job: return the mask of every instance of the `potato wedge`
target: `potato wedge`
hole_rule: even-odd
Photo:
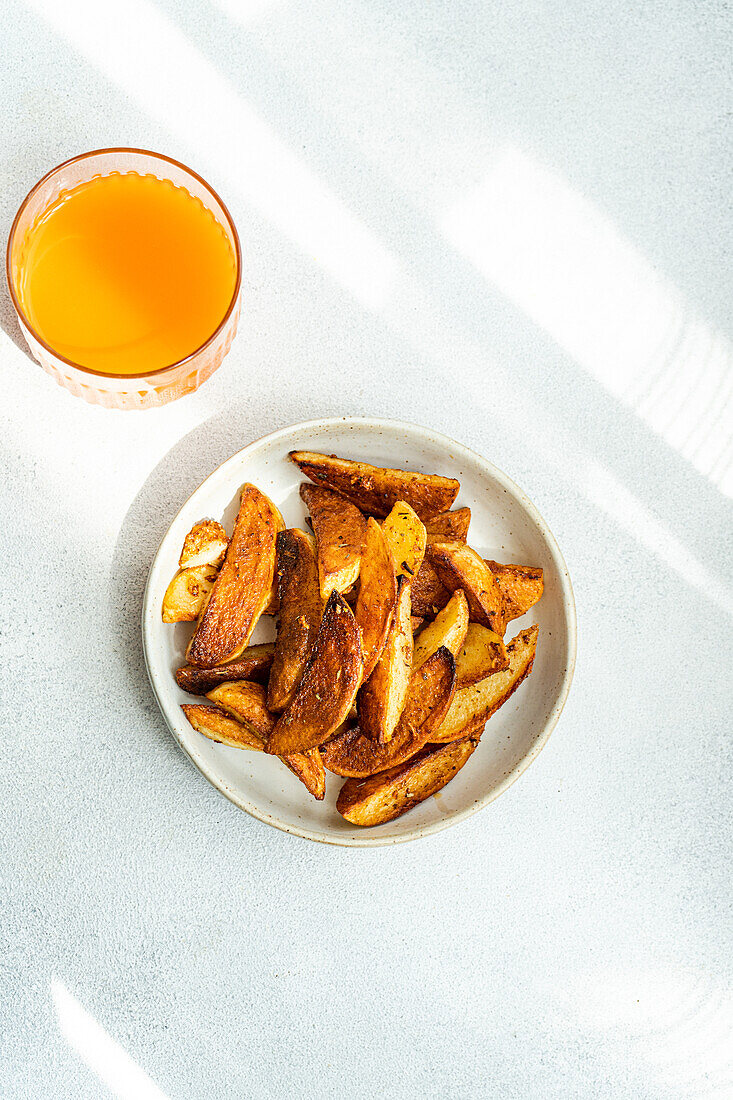
[[[493,673],[504,671],[510,666],[503,640],[499,635],[478,623],[469,623],[464,642],[457,655],[456,662],[456,674],[458,687],[464,687],[479,682]]]
[[[463,592],[459,589],[453,595],[446,606],[436,617],[434,621],[426,626],[415,640],[412,670],[418,669],[442,646],[447,647],[456,659],[464,643],[469,625],[469,612],[467,600]]]
[[[324,604],[333,590],[344,594],[353,586],[359,575],[366,532],[367,519],[352,503],[338,493],[325,487],[304,483],[300,487],[300,495],[309,510],[317,545],[318,571]]]
[[[359,726],[365,735],[386,744],[391,738],[401,715],[407,694],[411,672],[413,649],[413,638],[411,626],[410,583],[407,577],[403,576],[399,578],[395,612],[384,649],[368,681],[363,685],[357,700]]]
[[[394,560],[397,578],[404,576],[411,580],[416,576],[423,562],[427,540],[425,527],[409,504],[403,501],[398,501],[382,524],[382,530]]]
[[[429,519],[449,509],[459,490],[459,482],[451,478],[375,466],[367,463],[351,461],[315,452],[291,451],[289,457],[310,480],[339,492],[364,512],[381,517],[387,516],[396,502],[401,500],[407,502],[422,520]]]
[[[240,507],[224,562],[217,577],[208,603],[201,616],[188,652],[188,663],[198,667],[209,668],[239,655],[246,647],[256,623],[269,601],[275,572],[276,535],[283,526],[282,517],[273,503],[253,485],[245,484],[242,489]]]
[[[493,574],[504,599],[507,621],[517,618],[526,613],[542,596],[544,587],[543,570],[537,567],[525,567],[517,565],[504,565],[487,559],[486,563]]]
[[[320,749],[325,767],[336,774],[348,777],[365,777],[399,764],[419,751],[442,722],[449,707],[455,688],[455,660],[448,648],[442,647],[429,658],[419,669],[412,672],[406,702],[392,738],[388,744],[380,744],[362,733],[357,727],[345,731]]]
[[[506,702],[531,671],[537,646],[538,628],[534,626],[517,635],[505,648],[510,666],[504,671],[495,673],[475,684],[456,690],[452,703],[444,720],[431,739],[435,743],[448,742],[465,735],[467,730],[472,730],[484,723]]]
[[[345,720],[351,708],[362,680],[363,666],[360,631],[352,611],[341,595],[334,591],[329,598],[311,655],[295,695],[289,707],[280,717],[267,743],[266,752],[280,754],[304,751],[322,744]]]
[[[456,541],[433,544],[429,550],[429,557],[441,581],[450,590],[463,589],[469,604],[471,619],[488,627],[503,637],[506,627],[503,597],[492,572],[478,553],[465,544]]]
[[[226,532],[220,523],[212,519],[206,519],[197,522],[188,533],[185,538],[179,560],[179,565],[182,569],[205,565],[218,569],[221,565],[224,559],[229,541]]]
[[[363,779],[347,779],[337,797],[337,810],[347,821],[360,826],[376,826],[393,820],[443,788],[466,763],[478,745],[478,738],[466,738],[438,747],[430,745],[405,762],[385,772]]]
[[[231,662],[209,669],[202,669],[191,666],[185,666],[177,670],[175,674],[176,681],[183,690],[195,695],[204,695],[219,684],[239,680],[256,680],[265,678],[272,664],[275,646],[272,642],[247,647],[238,658]]]
[[[425,617],[432,617],[445,607],[451,597],[451,593],[443,584],[435,570],[430,559],[426,557],[412,583],[412,590],[411,594],[413,613]]]
[[[370,517],[367,523],[364,551],[361,564],[361,578],[355,609],[355,619],[361,630],[363,661],[363,679],[368,681],[385,647],[397,600],[397,584],[394,560],[381,528],[375,519]]]
[[[162,622],[172,623],[196,620],[215,583],[218,571],[210,566],[198,566],[181,570],[173,577],[164,595],[162,605]]]
[[[426,523],[427,538],[428,544],[444,541],[457,541],[466,542],[471,518],[471,508],[463,507],[452,511],[448,511],[436,516]]]
[[[268,684],[267,703],[270,710],[276,712],[284,710],[292,701],[309,658],[321,621],[323,609],[313,537],[298,529],[288,529],[279,533],[277,539],[277,559],[279,618],[274,657]]]
[[[276,716],[267,709],[265,688],[258,684],[243,682],[223,684],[207,696],[227,713],[232,716],[258,738],[263,749],[276,723]],[[325,771],[321,757],[316,748],[306,752],[281,755],[282,761],[304,784],[311,794],[319,801],[325,797]]]
[[[263,751],[264,747],[263,741],[255,732],[239,721],[234,719],[218,706],[210,706],[198,704],[183,704],[181,708],[193,728],[212,740],[238,748]]]

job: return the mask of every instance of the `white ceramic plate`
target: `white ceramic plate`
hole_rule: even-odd
[[[554,538],[531,502],[507,476],[481,457],[447,437],[430,430],[397,421],[347,418],[313,421],[287,427],[249,445],[215,470],[191,496],[171,524],[152,565],[143,604],[143,643],[150,681],[166,722],[181,747],[202,774],[230,800],[259,820],[308,839],[350,846],[375,846],[416,839],[457,823],[486,805],[506,789],[536,757],[556,724],[569,691],[575,661],[576,629],[574,601],[568,572]],[[172,672],[182,664],[193,624],[163,625],[160,606],[166,587],[176,570],[182,541],[194,522],[206,516],[218,519],[231,531],[243,482],[252,482],[272,498],[289,526],[305,526],[305,512],[297,491],[303,475],[286,457],[291,449],[309,449],[391,466],[458,477],[462,487],[455,506],[468,505],[473,509],[469,541],[484,557],[544,567],[545,596],[528,615],[509,624],[507,639],[534,621],[541,628],[533,673],[488,723],[480,744],[468,763],[444,790],[394,821],[372,829],[359,829],[342,820],[334,807],[342,779],[328,774],[325,802],[317,803],[277,758],[216,744],[194,731],[182,714],[180,704],[192,699],[178,688]],[[274,636],[273,621],[261,622],[252,642],[268,640]]]

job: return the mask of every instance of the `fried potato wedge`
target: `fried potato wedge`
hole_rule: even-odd
[[[284,710],[292,701],[310,655],[321,622],[323,607],[313,537],[298,529],[287,529],[277,535],[277,560],[279,619],[274,656],[268,684],[267,703],[270,710],[277,712]]]
[[[492,674],[508,669],[509,663],[503,639],[496,633],[478,623],[469,623],[464,642],[457,655],[456,662],[456,674],[458,687],[464,687],[479,682]]]
[[[471,508],[463,507],[452,511],[448,511],[436,516],[426,523],[426,527],[428,544],[445,541],[460,541],[465,543],[467,540],[471,517]]]
[[[397,581],[393,557],[381,527],[374,518],[370,517],[367,523],[365,542],[361,565],[361,578],[355,609],[355,619],[361,631],[363,660],[363,680],[368,680],[385,647],[397,602]]]
[[[411,624],[410,581],[403,575],[399,578],[395,611],[385,646],[369,680],[363,685],[357,700],[357,710],[360,729],[366,736],[383,743],[389,742],[401,715],[407,694],[412,667],[413,647],[413,637]]]
[[[459,490],[459,482],[454,479],[432,474],[424,474],[375,466],[367,463],[345,460],[335,456],[306,451],[291,451],[289,457],[310,480],[339,492],[364,512],[381,517],[386,517],[397,501],[406,501],[423,521],[449,510]]]
[[[247,647],[238,658],[231,662],[209,669],[202,669],[191,666],[185,666],[177,670],[175,674],[176,681],[181,689],[195,695],[204,695],[219,684],[239,680],[254,680],[263,679],[267,674],[272,664],[275,648],[272,642]]]
[[[317,557],[322,599],[325,603],[333,590],[344,594],[353,586],[359,575],[366,532],[367,519],[354,504],[333,490],[304,482],[300,487],[300,495],[309,510],[317,545]]]
[[[509,666],[505,671],[495,673],[475,684],[456,690],[452,703],[444,720],[431,739],[435,743],[448,742],[465,735],[467,730],[473,730],[487,721],[509,698],[531,672],[537,645],[538,628],[534,626],[517,635],[506,647]]]
[[[279,512],[273,503],[253,485],[245,484],[242,489],[240,507],[224,562],[217,577],[208,602],[200,618],[188,652],[188,662],[198,667],[209,668],[239,655],[247,645],[256,623],[269,601],[275,572],[277,532],[284,526]]]
[[[469,607],[464,593],[459,589],[452,596],[445,608],[438,614],[433,622],[428,624],[417,637],[414,644],[413,670],[418,669],[443,645],[456,657],[464,644],[469,624]]]
[[[507,620],[512,620],[526,613],[542,596],[544,587],[543,570],[538,567],[525,567],[511,564],[505,565],[487,559],[486,563],[493,574],[504,599]]]
[[[276,723],[276,716],[267,709],[265,688],[258,684],[243,682],[223,684],[211,692],[208,697],[258,738],[263,749]],[[306,752],[281,755],[282,762],[301,780],[312,795],[319,801],[325,797],[325,771],[321,757],[316,748]]]
[[[419,669],[412,672],[406,702],[392,738],[388,744],[381,744],[366,736],[357,727],[347,730],[320,749],[326,768],[338,775],[362,778],[387,769],[408,759],[421,749],[445,717],[455,689],[455,661],[451,652],[443,646],[429,658]]]
[[[503,597],[492,572],[478,553],[465,544],[456,541],[433,544],[429,550],[430,559],[441,581],[450,590],[463,589],[469,604],[471,619],[488,627],[503,636],[506,627]]]
[[[350,607],[339,593],[333,592],[328,600],[310,658],[292,702],[279,719],[267,743],[266,751],[280,755],[314,748],[328,739],[345,720],[351,708],[362,680],[363,666],[360,631]]]
[[[403,576],[411,581],[417,574],[423,562],[427,540],[425,527],[410,505],[403,501],[398,501],[382,524],[382,531],[393,556],[397,578]]]
[[[225,530],[220,523],[212,519],[206,519],[197,522],[185,537],[178,565],[182,568],[190,568],[205,565],[218,569],[224,560],[229,540]]]
[[[437,746],[429,745],[407,761],[385,772],[363,779],[347,779],[337,797],[337,811],[352,824],[363,826],[376,826],[395,819],[443,788],[466,763],[478,745],[478,738],[465,738],[446,745]]]
[[[411,595],[413,612],[423,617],[432,617],[445,607],[450,598],[451,593],[443,584],[435,570],[430,559],[426,557],[412,583],[412,590]]]
[[[172,623],[196,620],[212,590],[217,577],[217,570],[210,566],[198,566],[180,570],[172,579],[164,595],[162,605],[162,622]]]
[[[217,706],[210,706],[198,704],[183,704],[181,708],[191,725],[200,733],[212,740],[238,748],[263,752],[264,746],[262,739],[250,728],[233,718]]]

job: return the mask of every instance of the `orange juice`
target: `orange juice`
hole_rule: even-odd
[[[236,257],[223,228],[197,198],[172,182],[132,172],[99,176],[61,195],[31,227],[23,244],[22,272],[18,289],[22,307],[35,330],[54,351],[77,364],[105,374],[142,374],[171,365],[191,354],[209,339],[223,320],[232,301],[236,282]]]

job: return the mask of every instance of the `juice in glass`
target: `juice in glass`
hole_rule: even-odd
[[[94,178],[64,193],[45,210],[26,235],[21,278],[18,289],[21,305],[33,328],[51,349],[80,366],[105,374],[139,374],[172,366],[201,347],[217,329],[232,302],[237,275],[236,257],[227,234],[210,211],[184,187],[152,175],[116,172]]]

